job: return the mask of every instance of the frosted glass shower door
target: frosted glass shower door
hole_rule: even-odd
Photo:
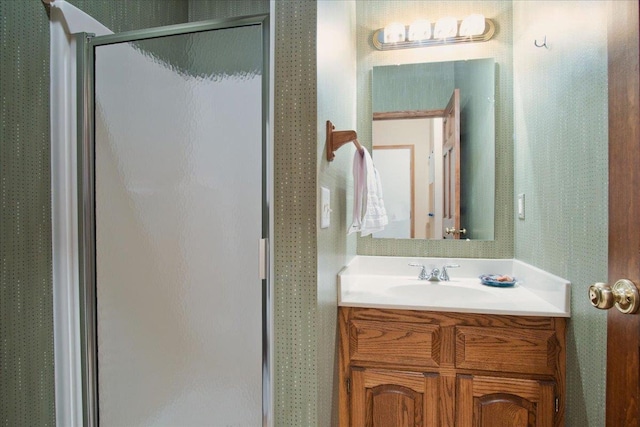
[[[95,46],[95,272],[98,393],[98,414],[100,426],[262,426],[262,285],[259,263],[259,246],[263,233],[264,192],[263,147],[263,46],[261,25],[254,25]]]

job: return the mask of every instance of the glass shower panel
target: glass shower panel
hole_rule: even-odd
[[[101,426],[260,426],[262,418],[262,285],[259,275],[259,241],[262,236],[263,188],[262,151],[262,27],[246,26],[95,47],[95,124],[96,270],[99,417]]]

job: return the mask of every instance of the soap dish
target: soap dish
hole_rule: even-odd
[[[498,275],[481,275],[479,277],[483,285],[495,287],[513,287],[516,282],[516,278],[511,277],[512,280],[504,280],[504,276]]]

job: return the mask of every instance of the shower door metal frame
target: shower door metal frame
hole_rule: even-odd
[[[262,427],[272,426],[271,365],[272,319],[270,279],[271,274],[269,250],[270,228],[270,191],[272,180],[269,137],[270,45],[269,14],[261,14],[234,18],[211,20],[146,29],[101,36],[85,33],[76,34],[77,55],[78,155],[78,220],[81,360],[83,419],[83,426],[95,427],[99,425],[98,408],[96,261],[95,186],[95,48],[99,46],[216,30],[253,26],[261,26],[262,34],[262,232],[261,247],[262,325]]]

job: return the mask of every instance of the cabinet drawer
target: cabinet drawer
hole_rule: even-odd
[[[440,326],[413,323],[355,320],[350,322],[349,334],[350,338],[350,358],[352,362],[367,362],[418,367],[438,367],[440,362]]]
[[[532,374],[554,374],[557,365],[559,346],[555,331],[546,330],[465,327],[456,327],[456,357],[455,363],[458,368],[503,372],[508,372]]]

